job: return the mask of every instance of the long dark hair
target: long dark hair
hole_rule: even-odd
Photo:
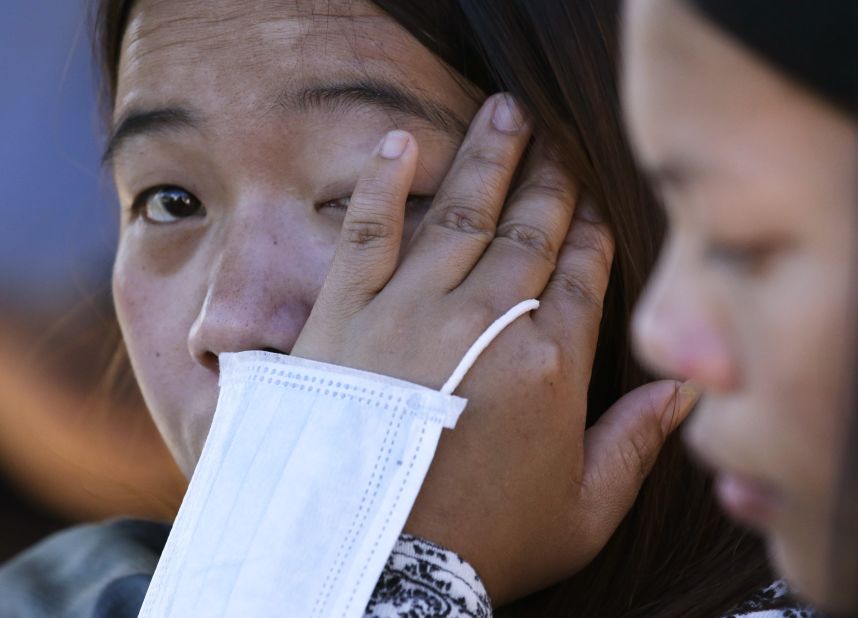
[[[373,0],[382,9],[472,85],[484,92],[511,91],[530,110],[539,134],[545,138],[581,188],[596,203],[613,230],[617,248],[589,395],[589,423],[594,420],[624,393],[650,380],[631,354],[628,328],[632,309],[654,264],[665,226],[662,212],[638,174],[622,131],[616,80],[618,0]],[[761,544],[729,523],[714,503],[707,479],[688,460],[677,440],[669,441],[635,505],[601,554],[581,574],[499,611],[497,615],[544,616],[653,617],[720,616],[772,581]],[[134,0],[98,0],[97,36],[107,110],[113,106],[124,31]]]

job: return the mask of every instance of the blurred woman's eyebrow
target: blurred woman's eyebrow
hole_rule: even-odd
[[[468,122],[444,105],[416,95],[390,82],[366,80],[311,85],[297,89],[287,87],[277,96],[275,105],[287,111],[309,112],[316,109],[336,113],[364,107],[373,107],[387,112],[411,117],[426,123],[460,141],[467,131]],[[102,165],[109,165],[127,142],[134,138],[160,133],[191,129],[200,130],[204,124],[202,116],[186,107],[172,106],[155,109],[132,109],[124,113],[115,124],[102,157]]]
[[[652,187],[659,193],[669,190],[684,190],[691,184],[698,181],[706,176],[705,169],[687,158],[683,159],[678,158],[672,159],[667,159],[657,164],[640,163],[644,174]]]

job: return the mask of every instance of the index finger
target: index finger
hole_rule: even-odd
[[[405,131],[391,131],[379,143],[365,171],[358,182],[346,212],[337,248],[319,300],[330,298],[334,305],[347,301],[359,306],[368,302],[385,286],[395,271],[400,251],[404,222],[404,207],[416,171],[418,150],[415,140]]]

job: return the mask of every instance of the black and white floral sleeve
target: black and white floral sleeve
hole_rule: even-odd
[[[462,618],[492,618],[492,607],[483,584],[473,568],[456,554],[430,542],[408,535],[402,535],[396,544],[369,602],[364,618],[418,618],[439,617]],[[808,607],[787,601],[790,591],[784,582],[778,581],[749,598],[721,618],[825,618],[821,614]]]
[[[365,618],[390,618],[394,617],[421,618],[432,616],[456,618],[490,618],[492,614],[491,604],[483,584],[473,568],[456,554],[430,542],[408,535],[402,535],[394,548],[366,609]]]
[[[824,618],[822,614],[816,612],[811,608],[797,604],[784,602],[790,592],[785,582],[777,581],[770,586],[762,590],[738,606],[724,618]]]

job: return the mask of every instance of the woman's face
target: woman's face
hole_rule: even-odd
[[[716,472],[717,493],[727,512],[764,532],[777,565],[798,590],[811,599],[831,605],[846,602],[826,591],[830,528],[845,407],[843,384],[854,339],[850,318],[856,221],[856,126],[844,116],[786,80],[674,0],[640,0],[628,3],[625,39],[628,62],[624,82],[628,122],[640,159],[662,196],[670,220],[670,232],[655,275],[635,316],[634,326],[639,352],[657,371],[697,381],[707,394],[686,431],[691,448]]]
[[[113,281],[116,306],[133,367],[154,419],[181,468],[190,476],[200,454],[217,401],[218,354],[255,348],[289,352],[309,314],[332,257],[347,200],[370,153],[386,131],[402,127],[416,136],[421,150],[419,170],[408,205],[408,228],[414,229],[451,162],[466,127],[478,104],[447,67],[371,3],[355,1],[256,2],[250,11],[242,0],[140,1],[133,12],[123,45],[110,153],[123,214],[121,236]]]

